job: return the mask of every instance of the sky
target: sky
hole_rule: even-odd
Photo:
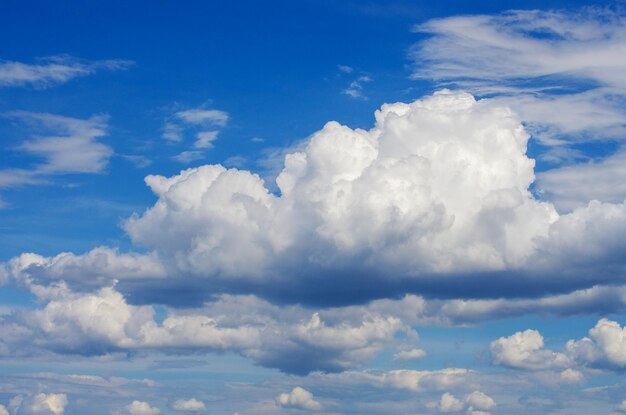
[[[217,415],[626,414],[626,4],[622,1],[358,1],[106,2],[5,0],[0,9],[0,415],[45,414],[143,415],[196,413]]]

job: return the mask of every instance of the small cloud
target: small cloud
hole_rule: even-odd
[[[206,409],[205,404],[201,401],[193,398],[188,400],[180,399],[176,401],[173,406],[174,410],[193,412],[201,411]]]
[[[167,140],[175,142],[179,142],[183,140],[182,134],[183,132],[183,128],[175,123],[167,122],[163,127],[163,132],[161,137]]]
[[[253,142],[259,143],[260,142],[264,142],[265,140],[264,138],[258,137],[254,137],[250,140]]]
[[[212,142],[216,140],[220,131],[202,131],[196,134],[197,139],[194,145],[195,148],[199,148],[208,149],[213,147]]]
[[[277,402],[280,407],[301,409],[317,411],[322,409],[322,405],[313,398],[313,394],[306,390],[300,387],[296,387],[289,393],[283,393],[278,396]]]
[[[208,125],[225,126],[229,118],[229,114],[226,112],[218,110],[190,109],[191,110],[180,111],[175,114],[176,117],[189,124],[196,125]]]
[[[351,67],[346,65],[339,65],[337,66],[340,72],[346,73],[348,74],[353,72],[355,70]]]
[[[44,88],[63,83],[77,77],[90,75],[101,69],[113,71],[128,69],[135,62],[124,60],[111,60],[91,61],[83,60],[67,55],[58,55],[46,57],[39,59],[39,63],[31,64],[13,61],[0,61],[0,87],[12,87],[30,85],[40,88]]]
[[[240,168],[244,166],[248,160],[244,157],[240,156],[232,156],[228,158],[223,162],[224,166],[229,167],[233,167]]]
[[[184,164],[187,164],[192,162],[203,158],[204,154],[200,151],[183,151],[177,155],[172,157],[174,160]]]
[[[127,412],[131,415],[157,415],[161,412],[158,408],[152,407],[149,403],[137,400],[126,406]]]
[[[348,88],[343,91],[344,94],[349,96],[353,98],[366,98],[363,94],[363,84],[372,81],[371,77],[364,75],[351,82]]]
[[[139,168],[143,168],[147,167],[152,164],[152,160],[146,157],[147,156],[137,155],[121,155],[121,157],[135,165],[135,166]]]
[[[418,360],[426,356],[427,355],[426,351],[416,348],[410,350],[402,351],[394,355],[393,358],[395,360]]]

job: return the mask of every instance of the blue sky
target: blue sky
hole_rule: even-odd
[[[392,1],[160,2],[5,2],[0,7],[0,286],[0,414],[309,414],[553,414],[626,413],[626,282],[626,147],[626,15],[623,2],[521,1]]]

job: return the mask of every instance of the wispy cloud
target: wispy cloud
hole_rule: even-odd
[[[99,70],[124,70],[129,68],[133,63],[132,61],[115,59],[111,60],[89,61],[80,59],[67,55],[59,55],[46,57],[39,59],[37,63],[30,64],[14,61],[0,61],[0,86],[11,87],[28,85],[43,88],[66,82],[74,78],[93,74]]]
[[[626,18],[614,11],[602,9],[585,9],[575,13],[559,11],[512,11],[497,15],[458,16],[431,20],[414,28],[418,32],[428,33],[432,36],[412,47],[410,54],[415,63],[413,77],[432,79],[443,85],[454,85],[482,96],[491,96],[517,110],[532,131],[545,145],[554,146],[577,140],[624,138],[625,131],[626,67]]]
[[[191,110],[180,111],[175,114],[176,117],[187,123],[195,125],[210,125],[225,126],[229,118],[228,113],[219,110],[189,109]]]
[[[84,173],[89,174],[102,172],[106,167],[110,158],[113,154],[112,148],[97,140],[107,134],[108,122],[108,115],[95,115],[87,119],[80,119],[45,113],[37,113],[22,111],[12,111],[3,116],[19,120],[31,131],[36,134],[13,148],[14,151],[27,154],[39,159],[33,166],[26,168],[7,168],[0,170],[0,189],[24,185],[42,184],[47,182],[55,175]]]
[[[172,143],[183,143],[188,135],[193,135],[195,138],[192,149],[183,151],[171,158],[183,164],[187,164],[202,159],[204,155],[203,150],[207,150],[212,148],[220,133],[220,129],[225,127],[230,119],[230,115],[225,111],[200,107],[176,111],[167,118],[162,129],[162,138]]]
[[[343,92],[344,94],[349,96],[352,98],[365,98],[363,92],[364,86],[362,84],[367,83],[372,81],[372,77],[365,75],[359,77],[351,82],[349,86]]]

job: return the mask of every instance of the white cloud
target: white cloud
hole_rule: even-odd
[[[204,158],[204,153],[200,151],[195,151],[191,150],[187,151],[184,151],[171,158],[178,162],[184,164],[188,164],[195,161],[200,160]]]
[[[0,61],[0,86],[15,86],[32,85],[36,87],[47,87],[66,82],[74,78],[93,74],[99,70],[125,70],[134,63],[130,61],[120,60],[86,61],[66,55],[60,55],[39,59],[40,63],[34,64],[29,64],[13,61]]]
[[[526,189],[533,179],[532,162],[524,154],[527,137],[516,118],[508,111],[477,102],[469,95],[444,92],[412,104],[385,105],[377,114],[377,125],[372,131],[351,130],[336,123],[328,123],[324,129],[312,136],[305,151],[287,155],[284,169],[277,179],[282,194],[279,198],[270,194],[258,177],[245,171],[226,170],[220,166],[208,166],[187,170],[174,177],[149,176],[145,181],[159,197],[159,202],[142,216],[128,221],[125,227],[136,243],[156,249],[163,258],[175,256],[179,265],[189,272],[206,275],[218,270],[243,276],[268,273],[266,267],[277,261],[288,261],[297,252],[313,252],[307,257],[314,267],[331,267],[349,263],[349,258],[371,257],[380,267],[392,267],[399,273],[467,269],[501,269],[521,263],[534,251],[534,239],[547,233],[549,226],[557,217],[551,206],[534,201]],[[176,235],[163,235],[168,229],[176,230]],[[165,222],[178,223],[175,227],[161,225]],[[164,240],[175,252],[159,244]],[[359,226],[364,220],[370,222],[368,227]],[[156,229],[162,234],[158,238],[153,234]],[[242,255],[232,255],[234,249]]]
[[[161,413],[160,409],[151,406],[149,403],[135,400],[130,404],[126,406],[126,409],[130,415],[157,415]]]
[[[488,411],[492,410],[496,406],[495,402],[491,397],[480,391],[473,391],[473,392],[465,396],[462,400],[447,392],[442,395],[438,404],[439,411],[445,413],[451,413],[466,410],[469,415],[480,415],[484,414],[488,415]]]
[[[372,81],[372,77],[365,75],[359,77],[351,82],[349,86],[342,92],[352,98],[365,98],[363,94],[363,90],[364,88],[363,84],[368,83]]]
[[[214,125],[222,127],[225,126],[229,119],[229,113],[219,110],[213,110],[201,109],[195,108],[197,109],[192,109],[176,112],[175,116],[184,122],[195,125]]]
[[[35,354],[44,350],[67,354],[100,355],[126,350],[176,350],[180,353],[195,353],[199,350],[208,351],[229,351],[241,354],[264,366],[278,368],[288,373],[304,374],[316,370],[335,372],[357,367],[371,359],[375,354],[394,341],[395,335],[401,332],[411,335],[412,331],[396,317],[371,313],[356,322],[330,314],[333,324],[327,324],[317,313],[305,318],[307,310],[296,308],[286,319],[278,307],[247,298],[226,299],[210,308],[177,313],[172,310],[161,323],[156,323],[154,309],[150,306],[133,306],[118,292],[111,288],[104,288],[93,294],[74,294],[62,285],[46,290],[48,301],[45,307],[31,311],[18,312],[0,322],[0,355],[24,355]],[[233,309],[237,309],[236,317],[231,317]]]
[[[596,326],[589,330],[589,336],[579,340],[571,340],[567,343],[566,348],[567,352],[580,362],[587,365],[617,369],[622,369],[626,367],[626,327],[621,327],[619,323],[603,318],[597,322]]]
[[[179,125],[172,122],[166,122],[163,127],[163,132],[161,137],[167,140],[174,142],[179,142],[183,140],[183,128]]]
[[[278,396],[277,402],[281,407],[290,408],[294,408],[314,411],[318,411],[322,409],[322,405],[314,399],[313,394],[306,390],[300,387],[296,387],[289,393],[283,393]]]
[[[0,415],[9,415],[9,413],[4,405],[0,404]]]
[[[347,73],[351,73],[355,70],[351,67],[346,65],[341,65],[341,64],[336,67],[338,68],[340,72]]]
[[[76,284],[82,287],[89,286],[93,288],[98,287],[109,286],[116,280],[148,278],[152,279],[166,277],[166,272],[154,253],[145,255],[133,253],[121,254],[116,250],[105,247],[98,247],[82,255],[76,255],[72,253],[62,253],[52,257],[45,257],[31,253],[26,253],[12,259],[6,266],[7,277],[11,278],[23,286],[27,287],[41,299],[50,299],[45,288],[51,282],[62,280],[71,285]]]
[[[20,120],[35,128],[43,128],[46,134],[37,136],[21,143],[16,149],[43,158],[45,162],[38,165],[31,174],[92,173],[100,172],[106,167],[108,160],[113,153],[110,147],[96,140],[106,134],[108,116],[96,115],[84,120],[45,113],[37,113],[21,111],[14,111],[5,115]]]
[[[213,148],[213,141],[217,139],[219,132],[217,131],[203,131],[196,134],[197,139],[194,145],[197,148]]]
[[[530,300],[479,300],[463,303],[447,303],[449,312],[471,307],[477,317],[497,308],[512,313],[531,309],[544,294],[580,292],[577,297],[597,298],[603,287],[626,269],[620,250],[626,246],[626,205],[594,202],[560,217],[551,204],[536,200],[527,189],[534,179],[533,162],[525,154],[528,136],[514,113],[484,100],[476,101],[468,94],[444,91],[410,104],[386,104],[376,114],[377,123],[370,131],[353,130],[332,121],[314,135],[300,149],[285,156],[285,167],[277,179],[280,195],[272,194],[258,176],[246,171],[212,165],[188,169],[173,177],[149,176],[145,180],[159,200],[142,215],[132,217],[123,225],[135,244],[152,250],[173,284],[188,284],[208,291],[248,287],[251,294],[291,301],[350,303],[418,291],[464,297],[483,296],[504,297],[526,293]],[[574,301],[574,294],[569,298],[550,297],[542,300],[542,307],[555,310]],[[347,288],[361,283],[367,277],[368,285],[357,291]],[[343,287],[328,295],[328,287]],[[588,294],[579,291],[594,286]],[[95,273],[96,267],[84,272]]]
[[[64,414],[68,401],[66,394],[58,394],[52,393],[48,394],[40,393],[33,396],[28,396],[18,395],[11,399],[8,406],[12,413],[19,414],[38,415],[36,414],[49,415],[60,415]]]
[[[542,335],[538,331],[529,329],[522,332],[518,332],[508,337],[502,337],[494,341],[490,345],[490,351],[494,363],[515,368],[534,369],[564,368],[571,364],[570,360],[565,354],[554,352],[550,350],[544,349],[544,340]]]
[[[535,330],[527,330],[513,334],[512,336],[499,338],[490,344],[491,355],[494,363],[515,368],[538,370],[547,370],[564,369],[559,375],[561,383],[570,384],[581,383],[584,379],[583,373],[575,368],[594,368],[616,370],[620,370],[626,367],[626,328],[621,327],[619,323],[605,318],[599,320],[595,326],[589,330],[589,337],[585,337],[579,340],[570,340],[566,343],[564,352],[555,352],[544,348],[543,336]]]
[[[179,143],[184,141],[186,136],[193,133],[195,137],[195,141],[193,145],[194,150],[186,150],[173,157],[173,159],[182,163],[188,163],[203,158],[203,152],[197,150],[205,150],[213,148],[214,142],[220,133],[219,129],[225,127],[229,120],[230,116],[227,112],[215,109],[193,108],[192,109],[182,110],[176,112],[167,119],[163,126],[162,138],[173,143]]]
[[[583,373],[577,370],[570,368],[563,370],[559,375],[561,381],[566,384],[578,384],[583,383],[585,379]]]
[[[538,174],[537,183],[537,188],[542,194],[542,198],[552,201],[559,210],[568,210],[587,205],[589,200],[598,200],[603,202],[622,203],[626,197],[626,149],[621,149],[612,155],[599,161],[590,162],[586,164],[571,165],[546,171]]]
[[[451,394],[446,392],[442,395],[439,403],[439,407],[440,411],[446,413],[453,412],[457,412],[461,411],[464,407],[464,403]]]
[[[179,399],[174,402],[173,408],[180,411],[185,411],[194,412],[201,411],[206,409],[205,404],[201,401],[193,398],[191,399]]]
[[[427,354],[424,350],[416,348],[408,350],[404,350],[395,354],[394,355],[394,360],[418,360],[424,358]]]
[[[528,10],[515,10],[495,15],[468,15],[434,19],[415,27],[416,31],[426,33],[431,36],[412,47],[410,54],[415,63],[414,77],[432,79],[443,85],[455,85],[478,95],[491,97],[494,102],[511,107],[518,112],[529,130],[544,145],[550,147],[549,157],[558,162],[558,158],[571,152],[569,145],[581,141],[610,140],[623,140],[626,130],[624,126],[626,91],[626,62],[620,57],[626,53],[626,21],[622,10],[607,8],[584,8],[575,12]],[[601,191],[592,188],[576,190],[576,194],[587,193],[602,195]]]

